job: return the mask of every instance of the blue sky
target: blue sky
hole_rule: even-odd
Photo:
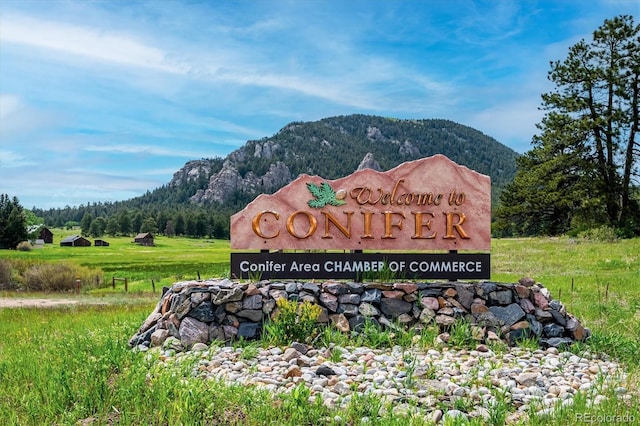
[[[18,197],[23,207],[49,208],[130,199],[169,182],[173,174],[189,160],[226,155],[250,140],[273,135],[291,121],[312,121],[331,116],[359,113],[401,118],[446,118],[475,128],[520,152],[528,150],[540,118],[540,95],[552,87],[546,78],[550,61],[566,59],[568,48],[583,38],[587,41],[604,20],[622,14],[640,15],[638,0],[492,1],[295,0],[229,1],[127,1],[1,0],[0,5],[0,192]]]

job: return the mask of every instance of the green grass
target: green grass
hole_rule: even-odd
[[[288,394],[279,396],[249,387],[239,387],[197,377],[190,373],[200,360],[195,354],[162,364],[154,357],[131,351],[126,343],[156,304],[159,296],[150,293],[150,278],[167,285],[178,279],[193,279],[199,270],[202,277],[225,276],[225,271],[215,275],[215,267],[228,272],[229,242],[159,237],[157,247],[140,247],[131,243],[131,238],[107,238],[111,247],[63,248],[56,245],[28,252],[0,251],[0,258],[23,259],[27,261],[71,261],[92,268],[100,268],[109,276],[119,271],[133,281],[130,294],[124,294],[121,282],[115,292],[109,288],[73,296],[83,303],[71,307],[0,309],[0,425],[79,424],[167,425],[180,424],[362,424],[361,417],[369,417],[369,424],[429,424],[423,418],[396,413],[373,396],[356,396],[346,408],[328,409],[319,401],[309,401],[307,389],[296,387]],[[640,420],[638,388],[640,371],[640,239],[603,243],[580,239],[494,239],[492,253],[492,277],[493,281],[512,282],[523,276],[530,276],[548,287],[593,333],[591,342],[571,347],[572,352],[605,352],[617,359],[629,375],[622,385],[635,392],[631,402],[619,399],[612,389],[606,391],[607,400],[597,407],[589,406],[586,398],[577,397],[572,407],[561,409],[548,418],[533,415],[526,424],[582,425],[577,414],[602,417],[631,415]],[[378,347],[396,345],[408,348],[412,342],[423,348],[431,345],[437,332],[428,327],[425,336],[369,330],[360,340],[325,329],[317,344],[344,346],[360,343]],[[508,402],[502,402],[492,410],[491,424],[500,424],[511,409]],[[247,357],[256,352],[256,342],[247,347]],[[3,292],[0,296],[23,296],[23,293]],[[460,340],[467,341],[466,330],[460,328]],[[409,363],[407,379],[412,380]],[[483,424],[476,420],[463,424]],[[64,294],[45,297],[71,297]]]
[[[23,262],[37,262],[42,261],[51,262],[68,261],[93,269],[100,269],[103,273],[105,282],[111,286],[113,277],[129,280],[129,291],[152,291],[151,279],[158,288],[180,280],[197,279],[199,273],[202,279],[214,277],[228,276],[230,271],[230,244],[228,240],[196,239],[179,237],[171,238],[160,236],[155,238],[155,247],[144,247],[133,243],[133,237],[104,237],[111,245],[107,247],[62,247],[58,244],[62,238],[79,232],[78,230],[68,231],[54,228],[54,243],[26,252],[11,250],[0,250],[0,259],[12,259]],[[123,281],[115,281],[119,292],[125,287]]]

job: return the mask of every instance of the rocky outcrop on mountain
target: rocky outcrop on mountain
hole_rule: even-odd
[[[515,152],[478,131],[447,120],[402,120],[362,115],[352,115],[328,118],[313,122],[297,122],[289,124],[272,137],[250,141],[224,158],[190,161],[174,175],[169,188],[196,184],[196,188],[189,188],[191,202],[208,203],[213,202],[238,206],[248,202],[261,193],[273,193],[302,174],[317,175],[327,179],[335,179],[346,176],[360,169],[388,170],[404,162],[439,154],[443,154],[457,163],[492,177],[492,196],[495,200],[499,191],[515,175]]]
[[[382,169],[379,164],[375,159],[372,153],[368,152],[358,166],[357,170],[370,169],[372,169],[378,171],[382,171]]]
[[[252,194],[263,193],[271,193],[292,181],[292,176],[290,171],[286,164],[280,161],[270,165],[268,171],[260,177],[251,171],[242,176],[234,164],[230,161],[225,161],[222,170],[210,177],[208,188],[204,190],[198,190],[191,200],[195,202],[216,202],[223,203],[230,198],[232,194],[239,192]]]
[[[168,186],[172,188],[187,184],[192,181],[196,181],[202,178],[207,179],[213,171],[214,166],[211,160],[201,159],[203,160],[195,160],[187,162],[181,169],[175,172]]]

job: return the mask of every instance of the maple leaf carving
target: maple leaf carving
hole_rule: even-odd
[[[321,208],[327,205],[336,206],[340,206],[346,204],[345,201],[337,198],[336,193],[327,182],[324,182],[319,186],[312,183],[306,183],[307,187],[314,198],[308,201],[308,205],[313,208]]]

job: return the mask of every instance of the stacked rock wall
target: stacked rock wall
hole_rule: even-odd
[[[316,303],[323,309],[319,322],[332,324],[344,332],[359,331],[367,319],[389,329],[400,326],[421,328],[430,323],[436,323],[444,332],[459,319],[464,319],[474,326],[474,337],[481,341],[501,338],[511,344],[524,337],[538,337],[542,346],[557,346],[587,339],[590,333],[558,300],[553,300],[547,288],[531,279],[525,277],[515,284],[488,282],[472,283],[454,282],[432,283],[417,283],[411,282],[387,284],[326,281],[321,283],[305,282],[271,282],[241,283],[228,280],[194,281],[181,282],[163,290],[163,295],[156,307],[129,342],[132,347],[161,345],[170,335],[180,340],[184,348],[188,349],[197,343],[209,343],[214,340],[229,341],[238,338],[253,339],[259,337],[264,322],[270,320],[277,311],[276,302],[279,298]]]

